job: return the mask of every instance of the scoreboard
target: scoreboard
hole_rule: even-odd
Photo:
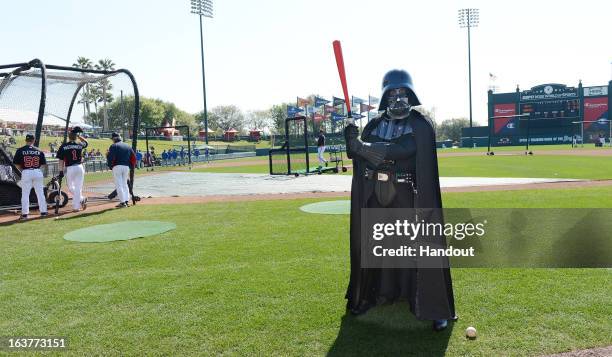
[[[520,145],[528,143],[541,144],[550,144],[571,143],[574,138],[588,142],[598,141],[601,136],[612,136],[612,123],[609,113],[608,106],[612,101],[612,80],[607,85],[588,87],[583,87],[581,82],[575,87],[553,83],[539,85],[523,91],[518,88],[513,92],[495,93],[490,89],[488,99],[488,128],[490,143],[494,145]]]
[[[540,101],[525,103],[521,103],[521,114],[529,114],[529,120],[540,119],[578,119],[580,116],[580,101],[577,99],[564,99],[560,100],[554,100]]]

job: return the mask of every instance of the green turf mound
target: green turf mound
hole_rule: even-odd
[[[154,221],[125,221],[108,224],[97,225],[72,231],[64,235],[64,239],[69,241],[84,242],[105,242],[123,240],[127,240],[152,236],[176,229],[176,224],[168,222]]]
[[[300,211],[301,210],[308,213],[323,214],[350,214],[350,200],[335,200],[333,201],[326,201],[309,204],[300,207]]]

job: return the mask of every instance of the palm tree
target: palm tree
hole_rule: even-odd
[[[98,97],[98,101],[103,102],[103,126],[106,131],[108,128],[108,119],[107,114],[106,105],[108,101],[112,100],[112,96],[110,96],[108,92],[113,88],[110,82],[107,78],[105,78],[99,81],[99,88],[102,95]],[[105,58],[107,59],[100,59],[94,66],[96,70],[113,71],[115,64],[111,59]]]
[[[88,119],[91,115],[90,107],[91,99],[91,95],[90,88],[89,84],[86,84],[81,94],[81,98],[78,103],[83,104],[84,108],[84,116]],[[82,56],[79,56],[76,61],[76,62],[71,65],[76,68],[87,69],[93,69],[93,64],[90,59]]]

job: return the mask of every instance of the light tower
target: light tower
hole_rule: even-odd
[[[207,115],[206,92],[205,77],[204,54],[203,22],[203,17],[213,18],[213,4],[212,0],[190,0],[191,4],[191,13],[195,14],[199,16],[201,43],[201,54],[202,76],[203,91],[204,117],[205,143],[208,145],[208,124]]]
[[[471,143],[473,146],[473,135],[471,129],[473,125],[472,105],[471,72],[471,44],[470,29],[473,27],[477,27],[479,22],[479,9],[467,8],[465,9],[460,9],[458,12],[458,20],[460,28],[467,28],[468,40],[468,60],[469,94],[469,109],[470,131]]]

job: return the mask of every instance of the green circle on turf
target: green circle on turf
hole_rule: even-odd
[[[350,214],[350,200],[335,200],[333,201],[328,201],[318,202],[310,204],[305,205],[299,208],[304,212],[319,214]]]
[[[108,224],[96,225],[72,231],[65,234],[64,239],[70,241],[91,243],[96,242],[106,242],[148,237],[170,231],[176,229],[176,224],[170,222],[152,221],[124,221]]]

